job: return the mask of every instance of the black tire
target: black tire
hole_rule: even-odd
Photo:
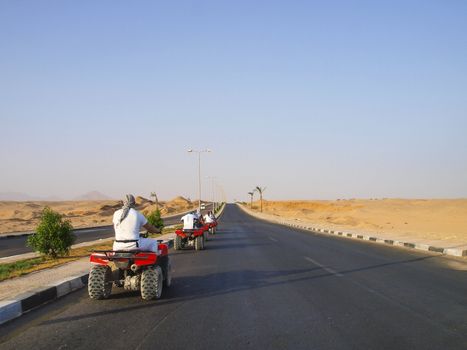
[[[195,250],[203,250],[204,248],[204,238],[203,236],[199,236],[195,238]]]
[[[143,300],[159,299],[161,297],[163,286],[163,278],[162,269],[158,266],[151,266],[143,270],[141,280],[141,295]]]
[[[172,284],[172,269],[170,260],[168,260],[166,269],[165,274],[164,283],[164,287],[170,287]]]
[[[176,235],[174,239],[174,250],[180,250],[182,247],[181,237],[177,235]]]
[[[93,265],[90,270],[88,282],[88,293],[90,298],[99,300],[108,298],[110,296],[112,288],[112,272],[110,266],[97,265]]]
[[[201,250],[202,248],[203,240],[203,236],[199,236],[195,238],[195,250]]]

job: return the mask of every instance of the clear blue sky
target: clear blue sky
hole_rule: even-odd
[[[298,198],[401,197],[467,197],[467,0],[411,1],[111,1],[43,1],[0,0],[0,192],[18,191],[41,196],[55,195],[67,198],[95,189],[115,197],[127,192],[146,194],[155,189],[163,199],[180,194],[197,198],[197,159],[185,149],[211,147],[214,152],[203,156],[203,176],[216,176],[230,199],[248,199],[247,192],[257,185],[267,186],[266,197],[272,199]]]

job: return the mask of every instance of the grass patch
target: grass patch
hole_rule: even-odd
[[[113,242],[109,241],[108,243],[102,243],[90,246],[72,249],[71,248],[69,256],[60,257],[56,259],[41,257],[19,260],[15,262],[0,264],[0,281],[24,275],[33,272],[55,267],[87,257],[95,250],[111,250]],[[173,233],[176,228],[163,229],[162,234]],[[149,236],[156,239],[162,235],[160,233]]]
[[[36,265],[41,263],[43,260],[43,258],[35,258],[33,259],[23,260],[11,263],[0,264],[0,281],[11,277],[15,277],[17,275],[21,275],[21,271],[26,271]]]
[[[106,249],[111,249],[112,243],[110,242],[106,244],[99,244],[91,246],[71,249],[69,255],[55,259],[43,257],[32,258],[9,263],[0,264],[0,281],[24,275],[33,272],[62,265],[89,256],[93,250]]]

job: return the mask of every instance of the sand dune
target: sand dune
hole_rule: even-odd
[[[47,201],[43,202],[27,201],[22,202],[8,201],[0,201],[0,233],[31,231],[36,227],[39,221],[42,209],[47,206],[64,215],[65,218],[70,220],[75,228],[104,225],[110,225],[112,222],[112,214],[122,205],[121,201],[111,200],[90,200],[86,201]],[[189,201],[182,197],[177,197],[172,200],[159,202],[159,207],[162,215],[168,215],[189,210],[195,208],[197,204]],[[137,208],[146,214],[157,208],[156,204],[150,200],[142,197],[136,197]]]
[[[421,239],[435,241],[448,241],[455,245],[467,245],[467,199],[412,200],[408,199],[384,199],[380,200],[347,200],[325,201],[263,201],[263,212],[289,218],[312,222],[318,225],[337,229],[362,231],[414,237],[414,239]],[[254,207],[259,208],[259,202],[253,202]]]

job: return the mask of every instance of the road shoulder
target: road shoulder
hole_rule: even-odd
[[[445,254],[445,255],[459,257],[467,257],[467,244],[460,247],[453,247],[443,246],[424,241],[413,241],[410,236],[399,238],[392,237],[388,234],[370,234],[362,232],[336,230],[328,228],[318,227],[314,224],[310,222],[286,219],[273,215],[263,213],[259,213],[247,208],[243,205],[237,203],[241,210],[254,217],[270,222],[282,225],[301,229],[323,234],[338,236],[346,238],[363,240],[380,244],[384,244],[390,246],[401,247],[426,251]]]

